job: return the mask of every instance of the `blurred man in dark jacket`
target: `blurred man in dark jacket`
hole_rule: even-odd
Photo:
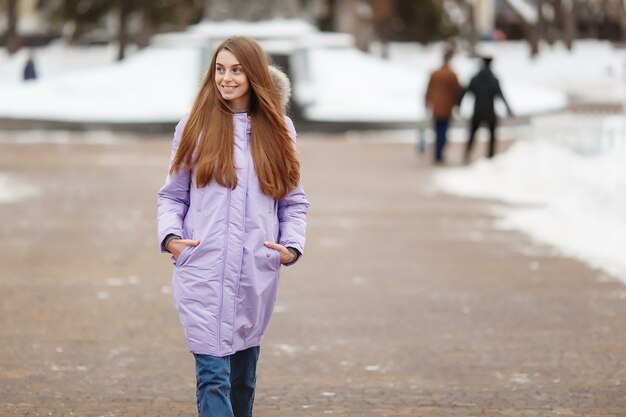
[[[431,74],[427,88],[425,99],[426,107],[431,110],[434,121],[434,126],[436,134],[435,153],[434,160],[436,164],[443,163],[443,154],[447,139],[447,132],[453,109],[459,100],[462,89],[455,74],[449,66],[450,61],[453,55],[453,50],[449,49],[444,53],[443,65]]]
[[[495,148],[496,142],[495,131],[497,124],[497,116],[495,111],[494,102],[498,96],[503,101],[507,109],[509,116],[513,115],[512,111],[501,90],[499,81],[491,70],[492,57],[483,57],[483,67],[471,80],[468,86],[460,97],[459,105],[466,93],[472,93],[475,98],[474,111],[471,123],[470,134],[465,153],[465,161],[469,162],[476,132],[482,123],[487,124],[490,134],[488,157],[491,158],[495,155]]]

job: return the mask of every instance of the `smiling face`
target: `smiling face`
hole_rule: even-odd
[[[250,85],[248,79],[236,57],[229,50],[223,49],[218,52],[216,59],[215,80],[217,88],[224,99],[228,101],[233,110],[247,110],[250,102]]]

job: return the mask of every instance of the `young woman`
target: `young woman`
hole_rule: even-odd
[[[259,347],[274,307],[281,265],[292,265],[303,254],[308,203],[300,183],[300,165],[295,149],[295,132],[292,122],[283,112],[290,90],[285,74],[269,67],[267,58],[257,42],[247,37],[231,37],[218,47],[190,112],[176,127],[168,178],[158,194],[158,226],[161,251],[171,253],[174,266],[173,285],[175,303],[189,347],[196,360],[197,397],[199,416],[250,417],[252,413]],[[278,90],[287,93],[281,100]]]

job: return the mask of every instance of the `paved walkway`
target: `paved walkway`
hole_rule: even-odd
[[[626,287],[574,261],[558,257],[548,248],[536,245],[520,234],[495,230],[488,204],[439,194],[430,188],[429,177],[436,171],[415,155],[412,145],[385,143],[308,135],[300,139],[305,185],[311,204],[307,253],[298,265],[284,270],[278,306],[262,349],[255,417],[289,417],[337,415],[358,417],[381,416],[468,417],[475,416],[626,416]],[[169,154],[169,138],[155,138],[107,144],[0,144],[0,171],[39,187],[39,195],[16,203],[0,204],[0,366],[0,416],[169,417],[195,415],[193,364],[174,311],[169,288],[171,266],[165,256],[158,254],[155,233],[155,194],[164,178]]]

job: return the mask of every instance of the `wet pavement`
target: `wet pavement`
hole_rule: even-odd
[[[412,144],[385,141],[385,133],[356,135],[303,135],[299,142],[305,188],[311,203],[306,254],[297,265],[283,269],[278,304],[262,348],[255,412],[256,417],[345,416],[586,416],[626,416],[626,286],[517,233],[495,228],[494,202],[470,200],[439,194],[428,180],[436,172],[427,159],[417,156]],[[66,416],[191,417],[195,416],[194,367],[173,307],[170,289],[171,263],[157,250],[155,217],[156,193],[166,174],[170,143],[167,137],[134,138],[102,135],[87,141],[78,134],[55,134],[53,143],[38,140],[36,133],[28,136],[30,144],[16,143],[9,133],[0,133],[0,180],[32,192],[20,200],[0,204],[0,416]],[[459,148],[451,147],[452,161],[458,160]]]

